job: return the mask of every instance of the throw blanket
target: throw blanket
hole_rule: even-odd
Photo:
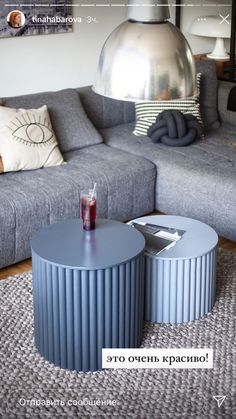
[[[154,143],[161,142],[169,146],[185,146],[190,144],[196,139],[202,136],[203,134],[202,126],[199,123],[195,116],[191,114],[183,114],[177,110],[165,110],[157,116],[156,121],[148,130],[148,135]]]

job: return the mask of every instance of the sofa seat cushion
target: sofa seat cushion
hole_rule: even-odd
[[[4,105],[9,107],[18,108],[24,108],[28,109],[33,108],[38,108],[44,105],[47,105],[51,120],[59,145],[60,151],[65,152],[82,148],[90,145],[94,145],[102,142],[102,139],[98,132],[88,118],[81,103],[78,93],[75,89],[66,89],[56,92],[46,92],[21,96],[6,98],[4,98]]]
[[[155,165],[143,158],[108,147],[103,144],[86,148],[82,150],[71,153],[66,153],[65,158],[71,166],[75,167],[83,176],[85,188],[89,186],[92,187],[95,181],[97,182],[97,211],[99,217],[112,218],[124,221],[131,219],[136,214],[142,214],[150,212],[154,209],[154,187],[156,174]]]
[[[57,222],[61,220],[80,216],[80,191],[93,185],[97,181],[97,215],[102,218],[112,218],[125,221],[139,215],[151,212],[154,208],[154,198],[155,166],[147,160],[137,156],[132,156],[119,150],[115,150],[102,144],[73,152],[69,152],[64,155],[66,165],[23,172],[9,173],[2,174],[0,178],[0,200],[1,204],[0,221],[1,229],[0,252],[0,267],[14,263],[30,256],[30,239],[35,231],[48,224]]]
[[[72,217],[78,214],[76,201],[79,202],[79,196],[71,181],[70,177],[66,176],[68,170],[67,165],[28,171],[5,173],[0,176],[0,202],[5,203],[1,206],[0,217],[1,233],[9,238],[4,242],[1,235],[0,246],[0,267],[17,262],[30,256],[30,246],[29,241],[34,231],[46,225],[67,217]]]
[[[193,217],[212,225],[221,235],[236,240],[236,148],[232,143],[236,138],[235,128],[230,125],[223,125],[217,130],[208,131],[205,139],[197,141],[187,147],[169,147],[162,144],[153,144],[149,137],[138,137],[132,134],[134,123],[106,129],[101,131],[105,143],[113,147],[147,158],[155,164],[157,169],[155,208],[164,212]]]

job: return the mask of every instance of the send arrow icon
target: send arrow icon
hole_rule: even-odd
[[[215,395],[217,396],[213,396],[213,399],[215,399],[218,405],[218,407],[222,407],[221,406],[226,398],[226,396]]]

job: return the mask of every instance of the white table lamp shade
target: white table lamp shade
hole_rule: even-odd
[[[231,34],[231,23],[230,19],[224,19],[219,16],[202,16],[196,18],[193,22],[190,28],[189,32],[194,35],[207,37],[211,37],[216,38],[215,46],[211,54],[207,54],[207,57],[215,59],[229,59],[229,56],[226,51],[224,44],[224,38],[230,38]]]

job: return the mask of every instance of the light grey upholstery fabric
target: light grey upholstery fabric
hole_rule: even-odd
[[[80,205],[79,194],[82,189],[92,187],[95,181],[97,182],[97,212],[99,217],[116,219],[124,221],[143,214],[152,212],[154,208],[154,188],[156,172],[153,164],[147,160],[100,144],[95,146],[87,147],[77,151],[64,154],[67,164],[61,166],[29,171],[13,173],[7,173],[0,176],[0,200],[1,204],[0,217],[0,267],[6,266],[31,256],[29,242],[33,232],[48,224],[68,218],[79,217],[80,213]]]
[[[48,92],[8,98],[3,99],[5,106],[17,108],[24,108],[28,109],[33,108],[37,108],[47,104],[53,128],[55,132],[59,145],[60,150],[64,152],[82,148],[86,146],[98,144],[102,142],[101,137],[88,118],[82,106],[76,90],[72,89],[67,89],[55,92]]]
[[[228,101],[229,94],[231,89],[236,86],[236,84],[230,82],[222,81],[219,83],[218,96],[218,105],[220,117],[222,121],[233,125],[236,126],[236,112],[231,111],[227,109]]]
[[[155,208],[167,213],[190,216],[206,222],[213,226],[218,232],[226,237],[236,240],[236,148],[230,144],[236,140],[236,126],[223,124],[221,128],[207,133],[205,140],[199,141],[187,147],[177,148],[152,143],[148,137],[137,137],[132,134],[135,116],[133,103],[116,101],[94,94],[89,87],[77,89],[68,89],[59,92],[43,93],[4,99],[5,105],[11,107],[35,108],[47,104],[60,147],[68,164],[62,166],[0,175],[0,268],[21,260],[30,256],[29,240],[33,232],[45,225],[64,219],[79,216],[79,195],[82,188],[90,187],[97,181],[98,199],[98,216],[126,220],[149,213]],[[217,84],[214,63],[210,61],[197,63],[197,70],[203,74],[203,82],[200,100],[203,118],[207,127],[219,126],[216,104],[216,94]],[[226,122],[234,122],[234,116],[226,111],[226,103],[228,92],[226,85],[220,83],[219,97],[221,119]],[[96,127],[101,128],[102,135],[107,145],[99,143],[103,140],[88,118],[87,114]],[[79,99],[79,94],[85,110],[83,108]]]
[[[97,94],[92,91],[91,86],[87,86],[82,88],[77,89],[78,92],[85,110],[88,116],[94,124],[98,129],[102,128],[106,128],[114,126],[131,122],[135,120],[135,114],[134,103],[107,98]]]
[[[130,102],[115,100],[101,96],[93,92],[90,86],[88,86],[77,89],[84,107],[88,116],[98,129],[108,128],[114,126],[129,123],[135,120],[135,112],[134,103]],[[218,81],[216,75],[216,68],[213,60],[207,60],[196,62],[196,66],[197,72],[202,74],[200,86],[200,109],[205,128],[218,128],[220,125],[217,107],[217,91]]]
[[[231,144],[236,138],[236,127],[223,125],[220,129],[208,132],[206,138],[195,142],[191,145],[186,147],[169,147],[162,144],[153,144],[148,137],[138,137],[132,134],[134,123],[101,130],[105,143],[111,146],[147,158],[155,164],[157,169],[157,174],[155,192],[155,208],[166,213],[187,216],[201,220],[214,227],[218,233],[230,239],[236,240],[236,147]]]

